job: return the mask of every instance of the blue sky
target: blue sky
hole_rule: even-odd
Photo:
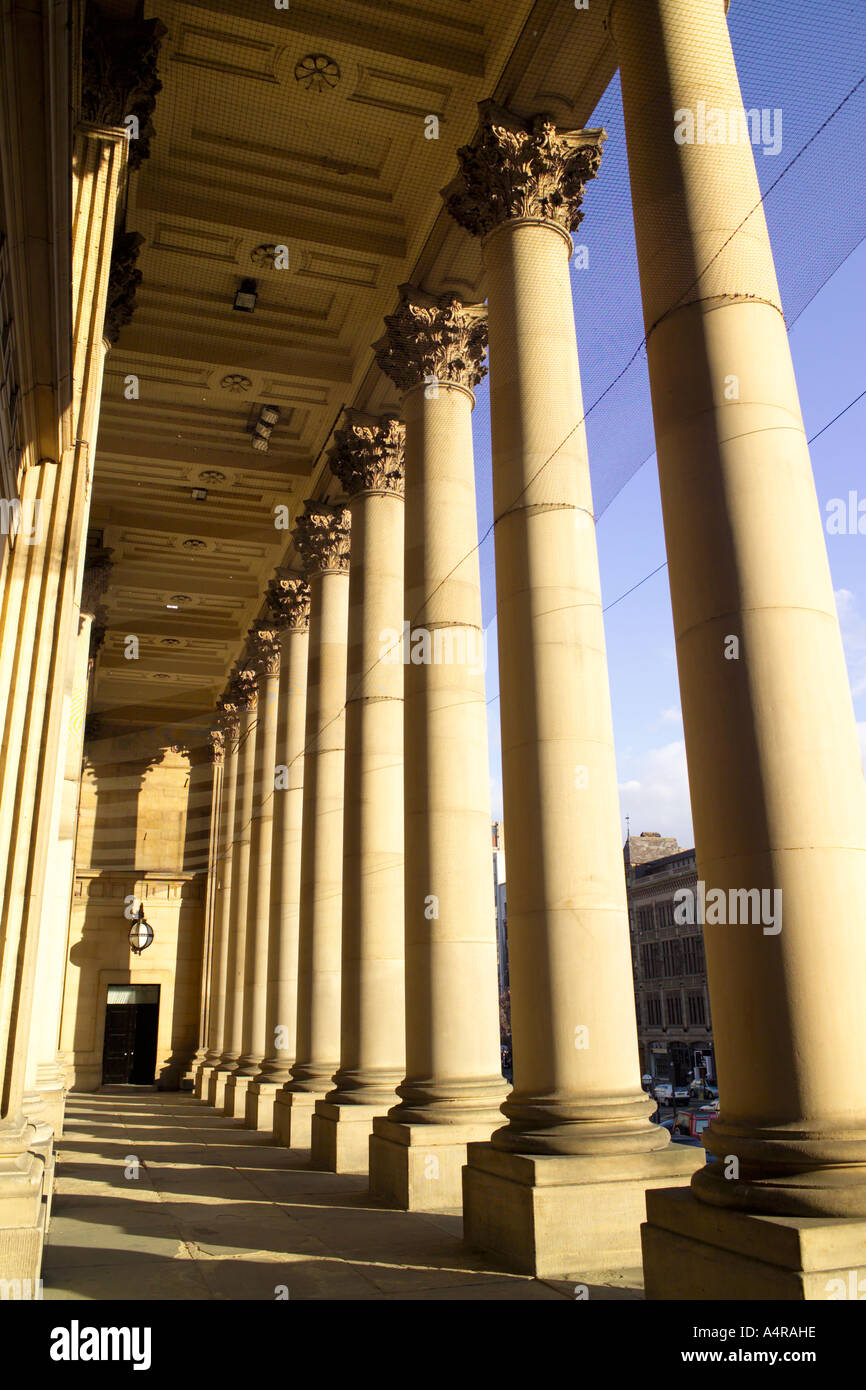
[[[814,435],[866,388],[866,241],[856,244],[866,230],[865,83],[815,141],[806,143],[852,88],[866,65],[866,4],[825,0],[820,36],[807,20],[806,0],[763,0],[760,8],[735,1],[729,17],[745,105],[782,111],[783,148],[777,157],[755,152],[786,314],[807,434]],[[665,561],[665,553],[645,359],[642,353],[587,420],[603,595],[607,638],[623,832],[628,814],[632,834],[646,829],[676,835],[683,847],[693,844],[667,573],[664,568],[621,601],[613,602]],[[585,404],[589,408],[631,358],[643,334],[619,90],[615,80],[591,122],[609,131],[601,175],[586,191],[586,217],[574,240],[589,247],[589,267],[571,272]],[[866,755],[866,534],[826,536],[861,740]],[[851,490],[866,500],[866,396],[812,444],[812,461],[823,514],[832,498],[847,498]],[[487,680],[493,817],[502,815],[496,652],[493,535],[481,545],[483,605],[489,643]],[[483,536],[492,522],[488,391],[481,383],[474,417],[479,533]],[[771,192],[767,192],[805,145],[805,150]],[[842,263],[813,298],[814,291],[841,258]]]

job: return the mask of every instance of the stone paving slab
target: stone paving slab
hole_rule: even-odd
[[[385,1208],[369,1199],[366,1177],[311,1170],[308,1154],[273,1145],[268,1136],[243,1128],[237,1120],[219,1115],[190,1094],[114,1090],[108,1093],[68,1096],[66,1132],[59,1144],[53,1215],[45,1250],[43,1274],[45,1300],[139,1299],[144,1300],[561,1300],[575,1298],[570,1281],[542,1281],[497,1270],[463,1246],[461,1213],[405,1213]],[[590,1297],[642,1297],[626,1280],[591,1287]],[[138,1159],[138,1178],[125,1176],[131,1155]]]

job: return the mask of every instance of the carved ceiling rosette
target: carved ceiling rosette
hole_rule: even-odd
[[[307,574],[348,571],[349,565],[350,537],[350,513],[347,507],[309,500],[305,504],[304,514],[298,519],[293,533],[296,546],[303,561]]]
[[[526,121],[489,100],[479,104],[480,131],[473,143],[458,150],[460,174],[441,192],[449,213],[472,234],[482,237],[508,221],[525,218],[552,222],[568,233],[575,230],[584,216],[580,209],[586,182],[598,174],[606,132],[602,129],[559,131],[549,117],[540,114]]]
[[[279,673],[280,665],[280,651],[279,630],[275,627],[254,627],[249,634],[249,659],[258,675],[274,675]]]
[[[157,95],[163,87],[156,74],[160,45],[168,30],[159,19],[141,20],[121,20],[104,12],[93,0],[88,0],[84,24],[81,118],[84,122],[116,128],[123,127],[127,117],[134,116],[138,122],[137,137],[129,140],[128,163],[131,170],[137,169],[149,154],[150,141],[154,134],[152,119]]]
[[[454,384],[472,390],[487,372],[483,361],[487,345],[486,307],[482,304],[467,305],[455,295],[447,294],[435,296],[408,284],[400,287],[400,303],[395,313],[385,317],[386,333],[373,347],[380,367],[402,392],[426,384]]]
[[[287,572],[276,576],[268,585],[267,597],[268,607],[276,625],[298,631],[307,631],[309,626],[310,591],[309,584],[302,575]]]
[[[404,491],[404,453],[405,427],[399,417],[392,414],[376,416],[352,409],[346,409],[344,427],[334,432],[334,448],[329,451],[330,469],[349,497],[365,492],[392,492],[402,495]]]

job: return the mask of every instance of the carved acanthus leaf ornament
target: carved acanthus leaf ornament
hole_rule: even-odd
[[[400,287],[400,303],[394,314],[385,317],[386,333],[374,346],[378,364],[400,390],[407,391],[420,385],[455,384],[471,390],[487,374],[484,360],[487,344],[486,307],[482,304],[465,304],[454,294],[435,296],[410,285]]]
[[[393,415],[373,416],[350,408],[345,413],[345,425],[334,433],[334,447],[329,454],[330,471],[340,481],[348,497],[367,491],[388,491],[403,495],[404,487],[404,454],[405,428],[399,417]]]
[[[294,533],[294,539],[307,573],[322,573],[330,571],[347,571],[349,567],[350,533],[351,518],[348,508],[320,502],[306,501],[304,514],[298,519]]]

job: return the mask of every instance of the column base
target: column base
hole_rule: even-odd
[[[280,1081],[271,1082],[254,1078],[246,1090],[244,1122],[245,1127],[264,1132],[272,1132],[274,1124],[274,1105],[276,1097],[280,1092],[284,1083]]]
[[[521,1154],[496,1149],[486,1142],[469,1145],[467,1165],[463,1171],[464,1239],[471,1248],[491,1254],[507,1269],[543,1278],[598,1273],[640,1265],[641,1256],[640,1231],[648,1189],[688,1185],[694,1170],[705,1162],[705,1150],[672,1144],[661,1150],[633,1155],[565,1156]]]
[[[313,1168],[338,1173],[367,1173],[370,1161],[369,1152],[374,1119],[382,1116],[383,1107],[357,1104],[338,1104],[324,1100],[318,1102],[312,1119],[311,1164]]]
[[[378,1115],[373,1121],[373,1132],[369,1142],[370,1195],[391,1207],[412,1211],[458,1209],[462,1202],[462,1170],[466,1160],[468,1143],[487,1141],[499,1122],[464,1124],[403,1124]]]
[[[311,1124],[316,1102],[325,1098],[322,1094],[286,1091],[282,1089],[275,1095],[273,1113],[273,1134],[275,1143],[294,1149],[309,1149],[311,1145]]]
[[[646,1298],[650,1300],[805,1301],[830,1301],[866,1298],[866,1218],[788,1217],[745,1213],[702,1203],[687,1188],[647,1192],[647,1222],[641,1227]]]
[[[37,1083],[37,1087],[41,1100],[41,1117],[51,1128],[54,1138],[58,1139],[62,1136],[65,1107],[66,1090],[61,1080],[50,1085],[42,1086]]]
[[[206,1063],[201,1065],[197,1071],[194,1084],[194,1092],[195,1096],[205,1102],[207,1102],[209,1082],[211,1077],[216,1069],[216,1064],[212,1063]]]
[[[207,1102],[219,1111],[222,1111],[225,1103],[225,1096],[226,1086],[234,1071],[224,1071],[218,1067],[212,1073],[208,1081]]]
[[[254,1078],[250,1076],[241,1076],[233,1072],[228,1078],[225,1086],[222,1113],[227,1116],[243,1120],[245,1116],[246,1095],[249,1087]]]
[[[47,1218],[47,1204],[45,1190],[45,1164],[42,1152],[0,1152],[0,1279],[7,1281],[7,1297],[26,1299],[41,1298],[39,1282],[43,1242]]]

